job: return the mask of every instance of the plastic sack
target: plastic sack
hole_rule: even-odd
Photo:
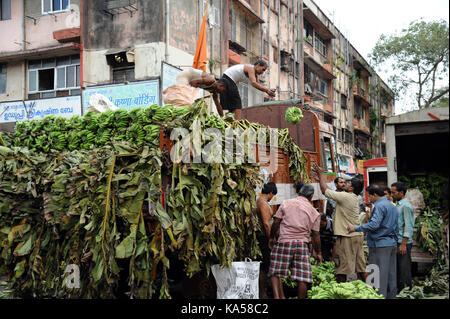
[[[87,109],[88,113],[90,111],[96,113],[102,113],[108,110],[114,111],[120,109],[114,105],[110,100],[103,95],[101,94],[94,94],[90,97],[89,102],[89,108]]]
[[[423,195],[420,191],[419,189],[408,189],[406,193],[406,197],[415,210],[416,215],[425,208],[425,205]]]
[[[224,267],[220,265],[212,265],[211,270],[215,278],[217,287],[217,299],[259,299],[259,282],[260,262],[258,261],[254,262],[247,258],[246,261],[240,262],[232,262],[231,268]]]
[[[200,89],[191,86],[183,85],[172,85],[164,90],[162,93],[162,96],[164,104],[171,104],[175,107],[179,107],[190,106],[195,102],[195,100],[201,97],[201,93]]]

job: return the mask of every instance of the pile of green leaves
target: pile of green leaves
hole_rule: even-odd
[[[126,294],[132,298],[170,298],[167,270],[170,266],[169,255],[184,261],[185,273],[189,276],[209,268],[213,264],[230,265],[232,261],[255,258],[260,254],[255,235],[261,226],[252,211],[256,200],[255,187],[261,183],[258,164],[245,163],[193,163],[171,162],[160,149],[157,137],[161,128],[169,130],[178,127],[192,129],[194,121],[200,122],[202,128],[217,128],[255,126],[256,124],[208,115],[204,100],[199,100],[191,108],[175,110],[170,107],[166,110],[156,106],[139,110],[106,112],[99,114],[89,113],[84,116],[67,119],[48,117],[43,120],[17,124],[13,147],[0,146],[0,270],[7,275],[14,297],[61,298],[115,298],[123,292],[121,282],[126,281]],[[67,265],[78,265],[81,277],[80,289],[69,289],[65,280]],[[142,207],[147,202],[158,222],[156,229],[147,228]],[[166,209],[160,205],[161,191],[166,188]],[[203,157],[211,159],[219,155],[205,148]],[[291,145],[295,158],[301,158],[302,152]],[[285,135],[284,139],[288,144],[293,141]],[[218,143],[226,143],[224,136]],[[306,172],[297,162],[296,167]],[[210,142],[205,140],[202,146]]]
[[[442,197],[442,192],[446,184],[448,184],[448,177],[446,177],[436,173],[432,173],[427,176],[420,176],[412,177],[400,176],[398,180],[406,183],[408,189],[413,188],[419,189],[422,194],[424,198],[425,206],[435,210],[439,210],[446,206],[448,199]]]
[[[125,143],[116,143],[113,148],[109,146],[98,149],[35,155],[26,149],[12,148],[0,154],[0,171],[2,187],[0,191],[0,264],[5,264],[9,282],[16,296],[43,298],[113,298],[117,296],[121,270],[128,272],[128,296],[136,298],[151,298],[155,289],[149,276],[161,257],[152,251],[151,240],[155,234],[147,232],[141,207],[146,199],[155,206],[155,215],[163,209],[159,203],[161,156],[158,149],[146,147],[141,148]],[[67,266],[73,264],[79,267],[81,276],[80,289],[68,289],[64,279]]]
[[[177,119],[181,118],[189,112],[189,107],[175,108],[171,105],[159,106],[155,104],[145,108],[138,108],[128,111],[122,109],[100,113],[89,112],[83,116],[75,116],[68,118],[48,116],[41,120],[32,120],[28,122],[18,122],[15,127],[14,146],[27,147],[31,150],[48,153],[52,149],[61,151],[70,150],[88,150],[113,144],[117,141],[127,141],[134,145],[140,146],[147,145],[159,146],[159,133],[161,126]]]
[[[413,237],[416,241],[418,247],[436,257],[438,265],[444,265],[448,262],[445,257],[445,252],[444,223],[438,211],[434,210],[430,208],[426,208],[415,220],[415,229]]]
[[[414,280],[412,284],[412,288],[406,287],[397,295],[397,299],[449,299],[449,273],[448,264],[444,267],[436,266],[431,270],[429,275],[422,280]]]

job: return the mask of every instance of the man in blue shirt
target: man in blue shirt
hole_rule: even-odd
[[[398,209],[390,203],[388,199],[384,196],[384,192],[383,188],[377,185],[370,185],[367,189],[369,199],[374,205],[373,211],[368,222],[360,226],[348,226],[348,231],[351,233],[355,231],[367,233],[367,244],[369,248],[369,264],[377,265],[379,269],[379,287],[378,292],[383,295],[386,299],[394,299],[397,294],[397,247],[398,225]]]
[[[401,182],[396,182],[391,185],[391,192],[393,197],[397,202],[397,206],[399,213],[398,226],[399,224],[398,241],[397,268],[397,288],[399,293],[405,286],[412,288],[411,259],[411,251],[412,247],[415,218],[415,211],[414,209],[406,197],[407,188],[405,183]]]

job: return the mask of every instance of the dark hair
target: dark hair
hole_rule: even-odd
[[[354,189],[353,193],[354,192],[357,195],[359,195],[362,191],[364,188],[363,182],[360,179],[356,178],[352,178],[350,181],[351,185]]]
[[[366,189],[369,195],[377,195],[381,197],[383,197],[385,195],[384,192],[384,188],[376,184],[371,184],[373,185],[369,185]]]
[[[334,179],[334,183],[337,184],[340,178],[341,179],[345,179],[342,177],[337,177]]]
[[[304,197],[308,199],[309,199],[313,196],[314,192],[314,187],[310,184],[305,184],[301,189],[299,193],[299,195]]]
[[[266,66],[268,65],[266,61],[261,59],[257,60],[254,64],[254,66],[260,65],[261,66]]]
[[[298,182],[295,187],[296,187],[296,193],[299,194],[301,189],[304,185],[304,183],[302,182]]]
[[[264,185],[262,190],[262,194],[268,194],[272,193],[274,195],[278,194],[277,193],[277,188],[275,183],[274,182],[270,182]]]
[[[399,192],[403,192],[404,195],[406,195],[407,189],[407,187],[405,183],[403,182],[396,182],[392,184],[391,187],[396,187],[397,191]]]
[[[391,194],[391,191],[389,187],[384,187],[383,190],[383,192],[386,191],[389,193],[387,194]]]

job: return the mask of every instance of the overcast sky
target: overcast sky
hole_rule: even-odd
[[[411,0],[313,0],[325,14],[337,27],[364,58],[368,61],[368,55],[372,50],[381,34],[391,34],[396,33],[408,27],[409,23],[415,20],[422,18],[426,21],[431,21],[443,19],[449,22],[449,0],[429,0],[425,1]],[[381,72],[379,72],[380,77],[387,83],[388,75]],[[400,101],[396,101],[397,107]]]

